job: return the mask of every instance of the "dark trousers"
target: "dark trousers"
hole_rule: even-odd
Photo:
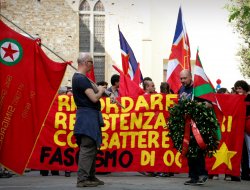
[[[196,157],[188,157],[189,174],[190,178],[196,180],[200,179],[199,178],[199,176],[206,175],[208,175],[208,173],[205,167],[205,157],[203,153],[203,151],[199,151],[198,156]]]
[[[241,170],[242,168],[241,176],[244,177],[249,177],[249,165],[248,152],[246,144],[246,140],[244,138],[243,146],[242,155]]]
[[[49,172],[49,170],[40,170],[40,175],[44,176],[48,176]],[[59,171],[57,170],[51,170],[51,174],[54,175],[59,175]]]
[[[80,148],[78,164],[78,168],[77,177],[78,175],[77,181],[78,183],[95,177],[96,166],[96,162],[97,146],[95,141],[89,137],[87,136],[81,136],[80,139]]]

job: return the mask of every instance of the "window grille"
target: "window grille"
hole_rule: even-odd
[[[105,51],[105,47],[104,49],[105,44],[104,40],[104,36],[105,30],[104,32],[105,26],[105,16],[103,15],[94,15],[94,52],[100,52],[104,53]]]
[[[90,23],[90,15],[84,14],[82,15],[80,15],[79,22],[79,48],[80,52],[90,52],[90,29],[89,31]]]
[[[96,82],[105,80],[105,56],[94,56],[94,70],[95,74]]]

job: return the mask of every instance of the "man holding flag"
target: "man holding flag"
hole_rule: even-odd
[[[189,175],[191,179],[185,182],[184,184],[187,185],[202,185],[207,181],[208,177],[208,173],[205,167],[205,155],[202,149],[199,149],[198,156],[196,157],[187,157],[188,161],[189,171]],[[191,101],[193,94],[193,86],[192,75],[190,71],[190,70],[185,69],[180,72],[180,80],[182,85],[179,91],[178,90],[179,97],[179,101],[185,100],[186,99],[190,99]],[[208,102],[205,102],[208,108],[213,106]],[[185,133],[188,130],[193,131],[189,129],[185,129]],[[192,134],[191,132],[190,136],[194,136],[193,132]],[[185,134],[184,137],[185,139]],[[184,144],[183,147],[184,149]]]
[[[184,99],[189,99],[193,100],[194,99],[199,102],[203,102],[207,108],[212,108],[212,104],[216,105],[220,108],[214,93],[215,91],[210,81],[204,71],[199,57],[198,50],[197,52],[196,59],[196,63],[194,69],[194,83],[192,80],[192,76],[190,70],[185,69],[180,72],[180,78],[182,86],[178,92],[179,93],[180,101]],[[205,150],[207,149],[207,145],[204,141],[205,136],[202,138],[202,131],[195,125],[194,127],[194,120],[193,124],[191,121],[190,129],[185,127],[183,145],[183,150],[187,150],[189,145],[185,140],[185,138],[189,140],[186,134],[190,134],[188,136],[193,136],[197,143],[199,147],[198,152],[198,156],[193,157],[191,156],[188,157],[189,174],[191,178],[191,180],[185,182],[184,185],[202,185],[206,182],[208,178],[208,174],[206,170],[205,163]],[[218,142],[221,138],[219,124],[215,121],[215,133],[216,135],[212,137]],[[205,128],[209,129],[209,125]],[[215,117],[215,115],[211,117]]]

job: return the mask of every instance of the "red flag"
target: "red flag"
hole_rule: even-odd
[[[176,27],[175,34],[172,47],[171,52],[169,59],[167,71],[167,78],[166,80],[169,84],[171,89],[172,89],[176,94],[179,89],[181,85],[181,83],[179,77],[180,72],[184,69],[188,69],[191,70],[190,61],[190,55],[191,57],[189,41],[185,26],[183,21],[181,8],[179,8],[179,10],[177,22]]]
[[[90,71],[86,74],[87,77],[94,82],[96,82],[95,77],[94,68],[94,64]]]
[[[119,92],[119,96],[131,96],[135,97],[141,95],[145,93],[139,86],[139,85],[135,83],[135,82],[131,80],[129,76],[127,76],[118,68],[114,65],[113,66],[120,74]]]
[[[124,55],[123,53],[121,54],[122,58],[122,65],[124,73],[124,74],[129,76],[130,78],[129,72],[128,74],[129,68],[129,55]]]
[[[133,82],[135,82],[139,87],[141,79],[140,77],[141,77],[140,65],[138,62],[138,66],[134,75]]]
[[[58,63],[49,59],[43,51],[36,40],[25,37],[11,29],[0,20],[0,74],[0,91],[1,95],[0,106],[0,118],[1,122],[0,131],[0,163],[7,168],[12,170],[18,174],[22,174],[30,157],[48,112],[57,93],[66,69],[67,63]]]

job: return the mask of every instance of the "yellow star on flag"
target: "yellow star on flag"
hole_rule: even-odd
[[[223,143],[220,148],[214,155],[214,156],[216,159],[216,160],[212,168],[212,170],[216,169],[219,166],[224,163],[225,163],[230,170],[232,170],[231,158],[234,157],[237,152],[235,151],[229,151],[227,147],[226,143],[223,142]]]

